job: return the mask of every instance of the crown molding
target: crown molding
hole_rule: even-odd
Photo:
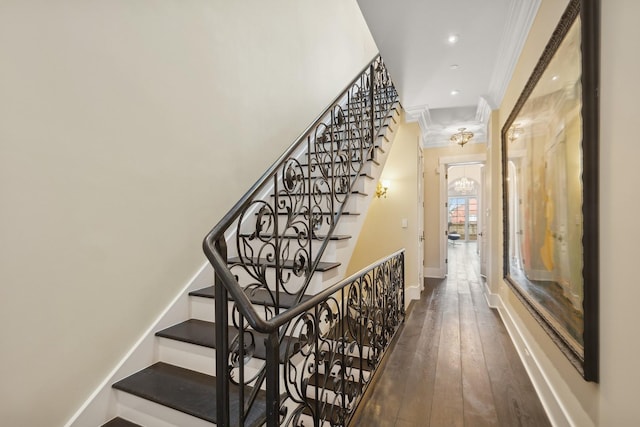
[[[529,32],[542,0],[514,0],[510,2],[506,25],[502,36],[497,60],[489,86],[488,94],[483,98],[492,109],[498,108],[501,103],[508,85],[511,80],[514,70],[523,48]]]
[[[427,140],[427,134],[432,125],[429,109],[427,105],[419,106],[409,107],[405,108],[405,118],[406,122],[417,122],[421,131],[420,140],[420,144],[422,148],[426,148]]]
[[[491,105],[487,99],[483,97],[480,97],[477,108],[476,113],[476,122],[487,124],[491,115],[492,110],[496,109],[496,107]]]
[[[468,144],[481,142],[485,142],[487,137],[487,123],[492,109],[488,109],[488,114],[485,118],[485,106],[480,111],[480,105],[476,115],[475,120],[464,120],[457,122],[454,129],[449,126],[434,122],[431,116],[428,106],[425,105],[405,108],[405,117],[407,122],[418,122],[421,132],[421,144],[422,148],[429,148],[450,146],[449,138],[460,127],[465,127],[474,133],[474,137]],[[481,99],[480,104],[486,105]]]
[[[418,106],[410,107],[405,108],[406,118],[406,122],[418,122],[419,125],[423,133],[427,132],[428,128],[432,127],[432,122],[429,109],[427,105]]]

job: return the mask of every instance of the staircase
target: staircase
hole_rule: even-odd
[[[207,236],[202,246],[215,271],[215,284],[188,292],[189,318],[156,332],[157,362],[112,384],[116,394],[118,416],[103,426],[206,426],[347,425],[394,333],[404,319],[404,252],[395,253],[347,279],[342,279],[355,244],[353,230],[358,232],[379,176],[399,112],[398,98],[380,56],[367,66],[303,135],[289,148]]]

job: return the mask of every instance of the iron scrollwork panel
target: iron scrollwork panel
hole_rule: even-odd
[[[285,399],[286,426],[306,426],[310,417],[315,425],[323,420],[333,426],[345,426],[351,417],[386,349],[405,316],[404,304],[403,253],[399,254],[386,260],[347,284],[300,317],[290,327],[292,331],[298,331],[298,346],[288,346],[284,368],[286,399]]]
[[[367,161],[373,158],[373,143],[391,106],[397,97],[383,63],[379,58],[302,138],[300,148],[282,160],[261,186],[272,186],[271,194],[253,196],[243,204],[229,229],[235,229],[235,253],[227,266],[249,300],[260,299],[260,315],[268,321],[284,310],[280,300],[285,295],[299,301],[309,284],[316,264]],[[287,346],[288,360],[281,369],[286,376],[284,383],[289,401],[297,404],[286,419],[294,426],[304,413],[327,420],[333,425],[345,425],[370,378],[365,372],[374,368],[404,315],[403,285],[398,286],[388,259],[291,323],[281,327],[279,335],[282,344]],[[226,359],[231,383],[240,387],[246,415],[266,375],[266,363],[255,355],[259,341],[265,339],[249,327],[238,304],[232,302],[231,323],[240,332],[230,336]],[[285,330],[296,336],[296,340],[285,342]],[[387,292],[402,293],[402,297],[388,296]],[[314,404],[309,403],[309,397],[314,397]],[[307,396],[312,388],[315,396]]]

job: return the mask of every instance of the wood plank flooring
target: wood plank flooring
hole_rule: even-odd
[[[427,279],[420,300],[412,304],[404,326],[381,366],[382,370],[369,388],[349,426],[430,427],[524,426],[537,427],[551,426],[549,421],[503,324],[497,312],[489,308],[483,295],[475,244],[459,243],[449,248],[449,273],[447,279],[439,280]]]

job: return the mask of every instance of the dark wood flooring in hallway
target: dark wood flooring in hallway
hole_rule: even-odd
[[[519,426],[542,427],[551,425],[497,311],[489,308],[483,294],[475,243],[449,246],[449,273],[447,279],[437,280],[427,279],[420,300],[413,303],[402,330],[383,361],[382,370],[369,388],[350,425],[366,427],[379,426],[400,427],[419,426],[440,427]]]

